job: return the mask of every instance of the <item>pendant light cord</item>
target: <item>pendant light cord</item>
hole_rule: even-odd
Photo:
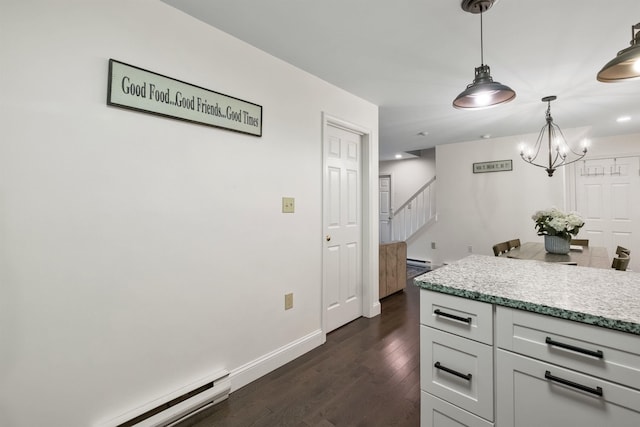
[[[481,29],[481,65],[484,65],[483,52],[483,12],[482,9],[480,13]]]

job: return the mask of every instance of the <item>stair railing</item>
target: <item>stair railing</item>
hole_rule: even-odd
[[[435,193],[436,187],[436,177],[433,177],[402,205],[392,213],[392,240],[399,241],[406,241],[418,232],[419,230],[435,221],[437,217]]]

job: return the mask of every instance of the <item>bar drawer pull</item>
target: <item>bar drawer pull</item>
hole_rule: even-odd
[[[590,387],[577,383],[561,378],[554,376],[547,370],[545,373],[545,379],[553,381],[575,388],[598,396],[603,396],[603,392],[602,388],[598,386],[598,387],[594,388]]]
[[[439,309],[435,309],[437,310],[434,310],[434,314],[444,317],[452,319],[469,324],[470,325],[472,321],[472,320],[471,316],[466,318],[455,315],[449,313],[443,312]]]
[[[602,359],[603,357],[603,352],[600,350],[596,350],[596,351],[585,349],[568,344],[563,343],[553,340],[549,337],[546,336],[545,343],[550,345],[566,349],[591,356]]]
[[[446,367],[440,364],[440,362],[436,362],[434,365],[435,368],[446,372],[471,382],[472,374],[464,374],[454,370]]]

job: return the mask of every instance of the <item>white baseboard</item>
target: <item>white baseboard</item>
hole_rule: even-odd
[[[235,369],[231,370],[230,374],[231,386],[231,393],[254,381],[289,362],[315,348],[323,343],[323,332],[319,329],[303,337]]]
[[[374,303],[368,312],[364,313],[363,312],[364,317],[371,318],[375,317],[381,314],[381,305],[379,301],[375,301]]]

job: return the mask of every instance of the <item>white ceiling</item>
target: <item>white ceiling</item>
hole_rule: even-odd
[[[473,81],[474,68],[480,65],[480,16],[464,12],[456,0],[162,0],[190,15],[379,106],[380,110],[380,160],[391,159],[395,153],[434,147],[439,144],[480,139],[484,135],[495,137],[538,133],[543,124],[546,104],[539,100],[548,95],[559,96],[550,108],[555,121],[562,129],[587,127],[586,134],[592,138],[640,132],[640,81],[601,83],[596,80],[596,74],[618,51],[629,46],[632,25],[640,22],[640,0],[536,0],[498,0],[484,16],[484,62],[490,66],[493,79],[511,87],[518,95],[511,103],[480,111],[457,110],[452,107],[452,100]],[[632,116],[629,122],[617,123],[616,118],[623,115]],[[418,136],[424,130],[428,136]]]

